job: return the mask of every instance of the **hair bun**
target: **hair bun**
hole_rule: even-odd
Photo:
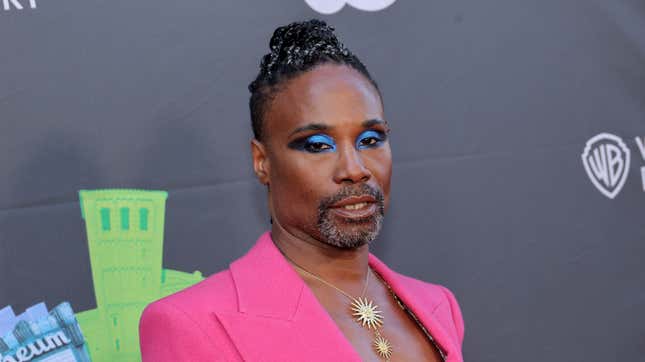
[[[313,59],[318,59],[322,57],[326,57],[333,59],[349,55],[349,52],[339,40],[334,33],[334,28],[328,25],[323,20],[314,19],[304,22],[296,22],[276,29],[270,41],[269,45],[271,52],[264,57],[261,67],[268,73],[273,73],[274,69],[280,65],[299,67],[308,63]]]

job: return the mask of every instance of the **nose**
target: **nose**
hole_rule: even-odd
[[[371,176],[369,169],[365,167],[363,160],[359,151],[353,147],[340,147],[338,154],[338,159],[334,174],[334,181],[339,184],[344,183],[356,183],[368,181]]]

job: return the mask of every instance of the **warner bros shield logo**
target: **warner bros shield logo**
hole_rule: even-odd
[[[630,165],[630,151],[620,137],[607,133],[601,133],[588,140],[581,157],[587,174],[594,185],[602,194],[612,199],[620,192],[627,178]]]

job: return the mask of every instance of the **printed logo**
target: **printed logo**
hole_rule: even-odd
[[[363,11],[377,11],[382,10],[393,4],[397,0],[305,0],[306,3],[313,9],[318,12],[326,15],[335,13],[341,10],[344,6],[346,4]]]
[[[581,157],[587,174],[594,185],[602,194],[612,199],[620,192],[627,178],[630,164],[630,151],[620,137],[607,133],[601,133],[588,140]]]

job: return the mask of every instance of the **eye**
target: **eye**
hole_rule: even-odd
[[[288,146],[293,149],[304,151],[311,153],[331,152],[335,151],[336,147],[334,140],[330,137],[326,135],[320,134],[317,134],[309,136],[290,142]]]
[[[334,147],[326,143],[320,142],[308,142],[305,146],[305,150],[309,152],[316,153],[325,151],[330,150]]]
[[[360,149],[371,148],[380,146],[387,138],[386,134],[384,132],[372,130],[369,130],[362,133],[357,139],[357,148]]]

